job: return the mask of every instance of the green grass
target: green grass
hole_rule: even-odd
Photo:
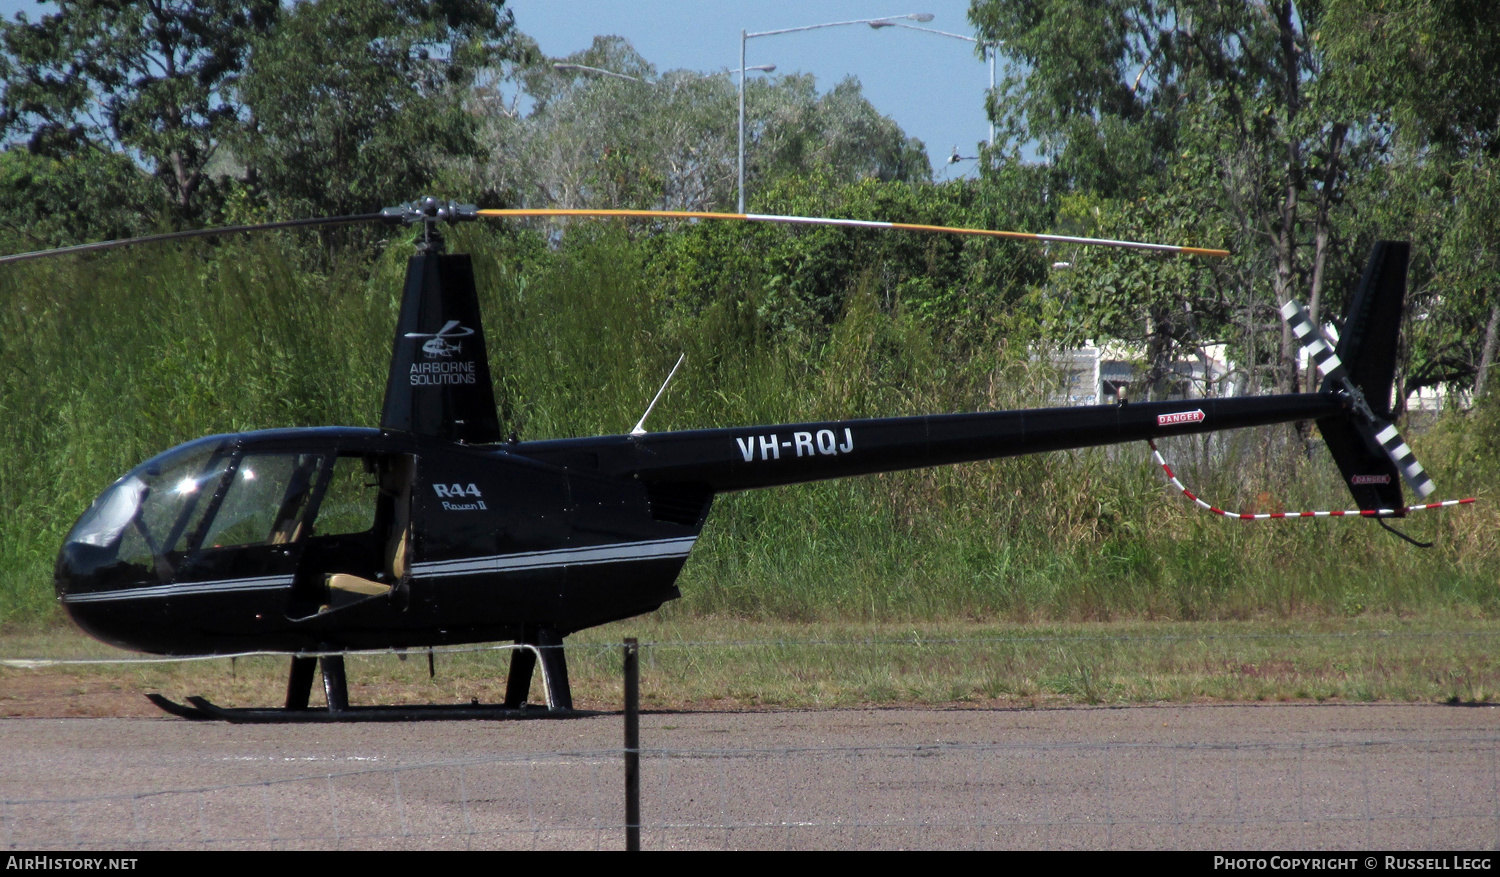
[[[654,709],[818,708],[917,704],[1020,708],[1066,704],[1124,705],[1161,702],[1366,701],[1472,703],[1493,701],[1500,692],[1499,622],[1465,614],[1418,618],[1381,617],[1197,622],[810,624],[696,617],[635,619],[571,637],[568,656],[576,700],[584,708],[619,709],[621,640],[628,635],[641,640],[643,704]],[[83,665],[30,669],[0,668],[0,692],[21,690],[19,677],[45,675],[61,692],[113,691],[144,710],[133,694],[157,690],[175,698],[198,693],[225,705],[279,705],[284,690],[286,658],[257,657],[174,663]],[[496,702],[503,700],[508,654],[503,651],[438,651],[435,677],[429,679],[425,654],[352,656],[347,665],[355,703]],[[4,656],[127,657],[67,630],[12,632],[4,640]]]

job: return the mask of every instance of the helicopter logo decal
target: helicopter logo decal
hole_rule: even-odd
[[[440,504],[445,511],[484,511],[488,510],[486,505],[482,498],[482,494],[476,483],[471,483],[466,486],[459,483],[447,484],[435,483],[431,485],[437,497],[445,499]],[[450,498],[465,498],[474,496],[475,502],[457,503],[445,501]]]
[[[430,357],[451,357],[461,352],[462,345],[451,341],[450,339],[465,337],[475,334],[475,329],[460,325],[458,320],[450,320],[436,333],[405,333],[406,338],[429,338],[422,346],[423,353]]]
[[[408,332],[403,337],[417,339],[427,339],[422,345],[422,350],[429,361],[412,363],[409,372],[409,381],[412,386],[430,386],[456,384],[476,384],[475,362],[468,360],[456,360],[454,355],[462,353],[462,345],[451,340],[475,335],[475,329],[463,326],[456,320],[448,320],[437,333]]]

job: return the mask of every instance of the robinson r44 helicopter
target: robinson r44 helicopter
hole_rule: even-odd
[[[298,428],[210,436],[173,448],[140,464],[102,492],[68,534],[56,561],[55,590],[65,610],[87,633],[123,648],[176,656],[280,652],[292,654],[285,704],[281,708],[225,709],[197,697],[184,704],[148,695],[175,716],[240,721],[326,721],[574,714],[562,642],[572,632],[652,611],[680,594],[675,583],[718,493],[818,480],[1293,421],[1316,420],[1363,517],[1403,517],[1402,478],[1424,499],[1433,486],[1391,425],[1390,401],[1408,255],[1404,242],[1376,245],[1335,348],[1293,303],[1284,312],[1325,375],[1320,390],[1307,393],[969,413],[648,433],[642,420],[630,434],[522,442],[502,438],[470,257],[444,252],[439,223],[490,217],[549,215],[639,216],[823,224],[1146,248],[1166,253],[1226,255],[1223,251],[1021,233],[802,217],[638,211],[482,210],[430,198],[373,214],[196,231],[1,257],[0,263],[154,241],[264,229],[372,222],[421,226],[421,242],[407,269],[379,428]],[[405,648],[515,640],[504,704],[489,706],[350,706],[342,651]],[[320,663],[327,709],[309,709],[311,686]],[[538,660],[546,707],[525,705]]]

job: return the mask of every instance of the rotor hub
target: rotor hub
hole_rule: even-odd
[[[441,200],[430,195],[420,199],[383,209],[380,214],[382,221],[392,224],[422,225],[422,238],[418,243],[419,252],[439,253],[443,251],[443,238],[436,228],[439,223],[452,223],[477,220],[478,216],[476,205]]]

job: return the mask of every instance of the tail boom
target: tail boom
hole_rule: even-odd
[[[717,493],[1037,453],[1336,416],[1347,412],[1347,400],[1332,392],[1219,399],[1207,399],[826,422],[796,423],[525,443],[516,452],[566,465],[571,458],[587,458],[609,473],[659,483],[697,484]]]

